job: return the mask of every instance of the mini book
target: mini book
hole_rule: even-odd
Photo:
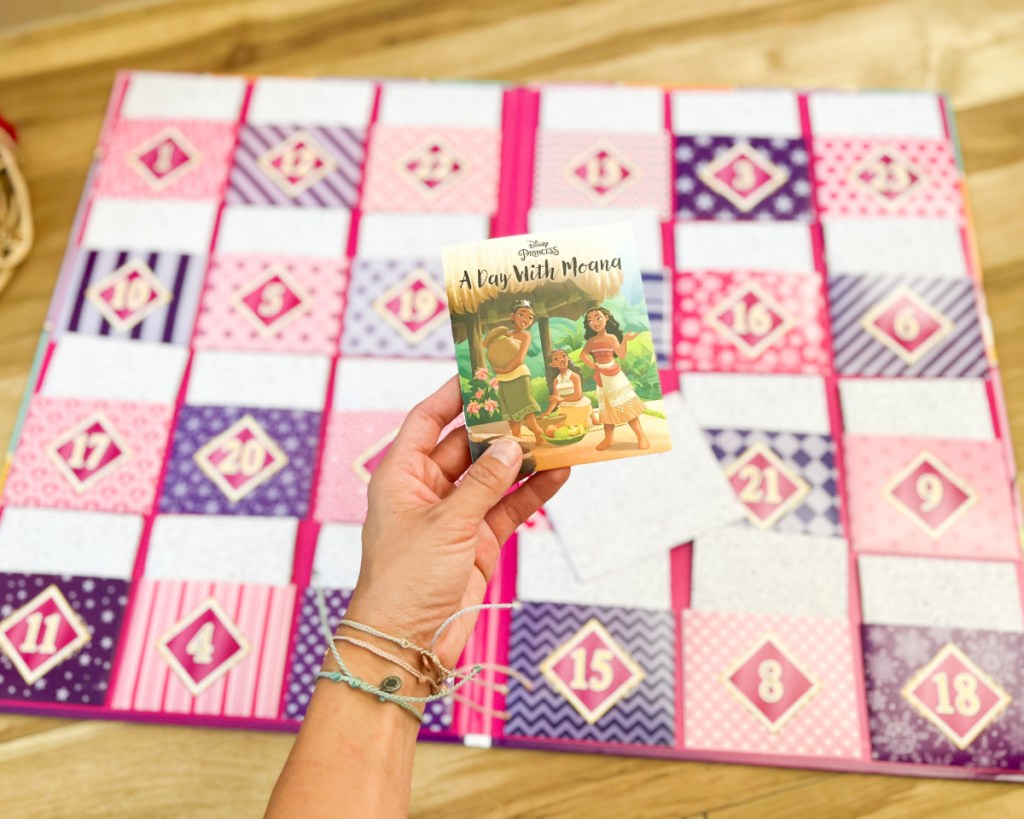
[[[447,293],[471,450],[476,458],[496,438],[512,437],[522,445],[531,466],[538,470],[668,451],[671,447],[632,226],[625,223],[565,231],[505,237],[445,247],[443,257]]]

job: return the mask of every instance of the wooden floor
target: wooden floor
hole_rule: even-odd
[[[949,91],[958,119],[990,305],[1019,460],[1024,456],[1024,250],[1021,193],[1024,188],[1024,3],[975,0],[788,0],[646,0],[509,0],[505,2],[310,0],[192,0],[0,36],[0,112],[22,128],[25,167],[34,196],[39,235],[34,253],[0,301],[0,446],[8,440],[115,71],[120,67],[225,72],[489,78],[508,80],[619,80],[660,83],[933,88]],[[1013,785],[933,781],[529,752],[490,752],[424,744],[418,755],[412,813],[419,816],[760,817],[816,816],[1024,816],[1024,791]],[[0,814],[7,816],[258,816],[292,740],[285,735],[0,716]]]

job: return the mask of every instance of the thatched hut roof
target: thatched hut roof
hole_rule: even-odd
[[[529,236],[516,236],[448,247],[443,250],[448,305],[454,317],[478,315],[481,327],[508,321],[512,305],[519,299],[530,299],[539,318],[562,317],[576,321],[589,309],[617,295],[624,284],[623,262],[635,268],[634,259],[620,257],[633,253],[631,229],[628,224],[614,224],[599,227]],[[455,321],[458,341],[460,333],[461,322]],[[468,286],[462,283],[464,275],[469,277]]]

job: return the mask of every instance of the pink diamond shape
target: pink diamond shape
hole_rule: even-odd
[[[570,179],[587,194],[597,200],[611,199],[635,179],[637,173],[624,157],[609,142],[599,141],[570,163],[569,170]]]
[[[912,291],[902,285],[863,317],[862,324],[869,333],[909,364],[917,362],[954,329],[951,321],[928,305]]]
[[[726,476],[744,507],[748,517],[754,524],[762,528],[768,528],[784,515],[796,507],[810,491],[809,485],[783,462],[774,452],[761,442],[750,447],[734,461],[726,471]]]
[[[47,445],[47,453],[60,472],[76,492],[83,493],[116,468],[129,454],[128,448],[123,442],[113,425],[102,412],[97,411]]]
[[[86,296],[99,310],[112,326],[123,331],[129,331],[158,308],[172,300],[172,294],[157,278],[149,266],[134,258],[87,290]]]
[[[13,663],[26,683],[31,685],[90,641],[91,637],[88,629],[71,607],[56,585],[51,585],[0,623],[0,649]]]
[[[164,190],[199,164],[199,153],[176,127],[168,127],[138,147],[128,158],[129,163],[154,190]]]
[[[232,297],[233,302],[242,315],[264,336],[272,335],[311,308],[312,297],[284,267],[275,265],[270,267],[254,280],[240,288]]]
[[[777,732],[803,704],[816,694],[820,685],[782,646],[774,636],[768,634],[724,675],[723,682],[740,700],[743,705],[772,733]]]
[[[436,194],[456,181],[465,172],[465,162],[444,141],[437,137],[431,137],[401,160],[400,167],[404,175],[422,192],[429,194]]]
[[[771,194],[780,188],[789,179],[789,172],[775,164],[746,141],[739,141],[706,165],[698,172],[699,178],[710,188],[744,212],[750,211]]]
[[[368,483],[382,462],[395,438],[399,428],[396,427],[373,443],[354,460],[353,465],[354,470],[361,480]]]
[[[295,132],[268,150],[258,158],[257,164],[273,183],[290,197],[295,198],[324,178],[337,168],[337,161],[315,141],[307,132],[299,130]]]
[[[708,323],[747,357],[756,358],[792,326],[793,321],[773,300],[756,285],[748,284],[727,297],[714,308],[707,318]]]
[[[250,651],[249,643],[236,625],[215,600],[209,599],[172,627],[159,641],[158,650],[193,695],[197,696],[244,658]]]
[[[977,494],[939,459],[928,452],[922,452],[885,487],[885,495],[895,503],[897,508],[934,538],[938,538],[952,527],[970,508],[977,500]]]
[[[306,141],[301,140],[291,144],[291,150],[283,152],[271,159],[270,163],[290,185],[296,185],[308,176],[317,172],[325,165],[323,159],[312,150]]]
[[[906,159],[893,149],[886,147],[875,152],[856,167],[853,172],[853,178],[874,197],[887,206],[891,206],[908,197],[919,187],[924,184],[925,175]]]
[[[643,670],[596,619],[591,619],[574,635],[554,651],[540,666],[542,673],[584,718],[589,723],[593,724],[616,704],[631,693],[646,676]]]
[[[211,440],[195,453],[194,459],[199,467],[221,490],[230,501],[236,502],[267,481],[287,465],[289,458],[251,415],[246,414],[222,433]]]
[[[961,750],[967,748],[990,724],[996,720],[1012,699],[1003,688],[983,671],[955,644],[947,643],[926,666],[917,672],[901,691],[902,696],[923,716],[938,728]]]
[[[443,294],[431,275],[420,267],[416,269],[376,299],[373,305],[377,312],[411,344],[417,344],[438,326],[446,317],[446,308]]]

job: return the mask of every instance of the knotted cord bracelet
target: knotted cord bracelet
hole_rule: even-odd
[[[415,650],[435,665],[444,675],[443,680],[455,679],[454,684],[449,685],[439,680],[439,691],[426,697],[415,697],[399,695],[367,682],[352,673],[345,664],[336,646],[335,638],[330,627],[325,597],[322,589],[316,589],[316,599],[321,626],[327,639],[329,651],[338,665],[339,671],[320,671],[316,679],[327,679],[336,683],[347,683],[351,688],[375,695],[381,702],[393,702],[411,715],[418,723],[422,723],[422,716],[413,705],[417,703],[424,704],[449,697],[465,685],[474,680],[485,666],[479,664],[473,665],[467,673],[452,671],[445,668],[438,658],[434,649],[442,634],[456,619],[469,613],[492,609],[517,609],[519,604],[482,604],[465,608],[456,612],[444,621],[434,634],[428,649],[424,649],[402,638],[386,634],[366,625],[347,620],[341,622],[347,626],[392,642],[402,647]]]

